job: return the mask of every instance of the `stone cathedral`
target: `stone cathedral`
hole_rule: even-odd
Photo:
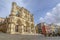
[[[5,33],[16,34],[26,34],[24,33],[28,34],[26,33],[32,33],[30,34],[35,33],[34,20],[33,16],[28,10],[23,7],[19,7],[14,1],[12,4],[12,7],[11,12],[9,16],[5,18],[0,18],[0,31]]]

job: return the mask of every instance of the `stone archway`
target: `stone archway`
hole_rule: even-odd
[[[18,25],[16,25],[15,30],[15,32],[18,32]]]
[[[30,28],[29,30],[30,26],[28,22],[26,22],[26,23],[26,32],[30,32]]]
[[[22,26],[22,20],[18,19],[17,22],[18,25],[21,26]]]
[[[17,26],[16,24],[15,30],[19,32],[20,33],[22,33],[22,22],[19,18],[17,21]]]

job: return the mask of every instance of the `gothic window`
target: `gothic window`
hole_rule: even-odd
[[[20,11],[16,11],[18,12],[16,13],[18,17],[22,17],[22,15]]]
[[[31,22],[33,22],[33,17],[31,17]]]
[[[20,13],[18,12],[20,11],[16,11],[16,14]]]

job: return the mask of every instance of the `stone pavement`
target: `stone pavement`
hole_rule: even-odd
[[[14,34],[10,34],[0,33],[0,40],[60,40],[60,37],[45,37],[41,35],[26,35]]]

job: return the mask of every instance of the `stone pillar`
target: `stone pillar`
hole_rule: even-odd
[[[24,26],[22,26],[22,34],[24,34]]]
[[[8,24],[7,33],[10,33],[11,29],[10,24]]]
[[[30,33],[32,33],[31,29],[31,25],[30,28]]]
[[[31,23],[30,26],[30,33],[32,33],[31,27]]]
[[[34,34],[36,34],[36,31],[34,26]]]
[[[11,34],[15,34],[15,25],[13,24],[9,25],[11,26]]]

